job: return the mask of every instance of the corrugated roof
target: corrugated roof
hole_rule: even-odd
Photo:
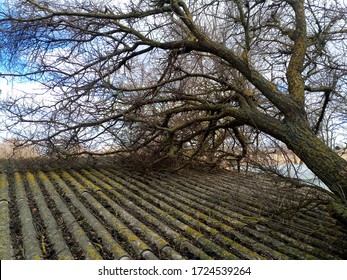
[[[105,168],[68,169],[56,171],[32,171],[2,172],[0,176],[0,198],[1,232],[0,259],[7,259],[270,259],[347,259],[347,231],[336,223],[327,211],[325,194],[315,190],[289,187],[268,177],[252,174],[241,174],[225,171],[202,172],[188,171],[178,173],[154,172],[143,174],[118,168]]]

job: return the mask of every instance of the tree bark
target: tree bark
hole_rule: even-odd
[[[307,166],[315,175],[326,184],[331,191],[339,197],[344,204],[347,204],[347,161],[342,158],[325,144],[322,140],[318,138],[304,121],[296,121],[295,123],[291,122],[286,124],[286,134],[283,140],[286,144]]]

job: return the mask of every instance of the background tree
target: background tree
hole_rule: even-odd
[[[195,1],[172,0],[168,1],[72,1],[18,0],[7,2],[1,10],[2,60],[8,70],[3,75],[24,78],[41,83],[43,91],[42,98],[26,95],[8,99],[1,108],[9,115],[7,125],[13,132],[33,143],[40,144],[52,151],[74,152],[93,151],[99,149],[101,143],[116,147],[110,153],[146,148],[160,155],[171,158],[178,154],[193,156],[199,154],[216,155],[229,151],[236,142],[239,148],[232,153],[239,161],[247,152],[247,145],[264,133],[284,143],[345,203],[347,191],[347,162],[341,158],[318,137],[328,112],[332,112],[337,100],[346,98],[346,33],[347,8],[338,1],[310,0],[265,1],[227,0],[213,1],[209,0]]]

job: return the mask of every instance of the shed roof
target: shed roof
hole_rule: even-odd
[[[145,174],[116,167],[65,169],[57,171],[30,171],[2,172],[0,176],[0,198],[1,232],[0,259],[347,259],[347,231],[329,215],[326,204],[327,198],[323,192],[306,188],[293,188],[277,181],[273,178],[250,173],[242,174],[221,170],[209,172],[187,171],[178,173],[156,172]]]

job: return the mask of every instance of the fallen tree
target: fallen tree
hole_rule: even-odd
[[[87,1],[71,1],[64,3],[48,1],[20,0],[9,2],[0,12],[0,28],[3,40],[2,58],[8,57],[7,70],[1,75],[31,79],[40,83],[52,97],[49,102],[44,98],[27,100],[28,95],[8,99],[1,107],[10,117],[6,124],[14,133],[32,143],[43,146],[49,151],[72,152],[93,154],[102,143],[118,147],[102,154],[136,151],[144,148],[164,157],[172,158],[179,154],[192,157],[203,154],[217,155],[223,152],[230,152],[237,143],[235,157],[239,159],[246,155],[249,142],[248,134],[265,133],[284,143],[323,181],[342,203],[347,204],[347,162],[336,154],[319,136],[320,126],[330,108],[337,105],[346,107],[346,37],[346,7],[339,3],[329,4],[320,0],[254,1],[185,1],[181,0],[161,1]],[[26,130],[22,130],[23,124],[29,124]]]

